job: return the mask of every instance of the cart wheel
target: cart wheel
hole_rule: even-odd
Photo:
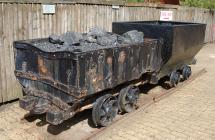
[[[137,104],[137,101],[139,97],[139,92],[140,94],[139,88],[134,86],[129,86],[125,88],[120,91],[118,99],[119,107],[120,111],[123,112],[128,113],[133,111],[133,109],[134,111]]]
[[[107,126],[111,124],[113,120],[116,116],[118,112],[118,107],[117,98],[109,94],[107,94],[103,96],[99,98],[98,98],[93,106],[92,114],[92,118],[95,125],[96,126]]]
[[[191,73],[192,73],[191,68],[190,66],[185,66],[182,71],[182,75],[184,80],[186,80],[190,77]]]
[[[178,84],[180,80],[180,74],[178,72],[174,71],[173,71],[170,76],[170,86],[172,87],[176,87]]]

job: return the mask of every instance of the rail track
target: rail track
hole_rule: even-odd
[[[180,82],[177,86],[178,87],[172,88],[168,87],[168,84],[167,84],[163,81],[160,83],[163,88],[159,93],[154,92],[147,94],[142,94],[138,102],[138,107],[144,108],[144,109],[148,107],[156,102],[157,102],[165,98],[179,90],[193,81],[197,78],[201,76],[202,75],[207,72],[205,68],[203,68],[192,75],[188,80]],[[84,140],[89,140],[98,135],[104,130],[108,127],[103,127],[99,129],[95,129],[95,131],[88,137],[84,138]],[[138,109],[133,112],[122,115],[121,115],[117,118],[116,119],[112,124],[113,124],[119,121],[120,120],[125,119],[130,116],[128,115],[133,115],[139,111]],[[147,85],[141,85],[140,88],[144,88],[142,89],[144,93],[152,89],[158,85],[151,85],[145,86]],[[145,88],[143,87],[147,87],[147,89]]]

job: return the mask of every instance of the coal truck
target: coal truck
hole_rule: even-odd
[[[73,117],[77,113],[87,109],[92,109],[92,120],[96,126],[107,126],[112,123],[118,112],[127,113],[135,110],[140,92],[136,83],[146,83],[157,84],[160,79],[167,76],[172,87],[178,85],[180,78],[187,79],[191,76],[191,69],[190,65],[196,55],[203,46],[206,24],[179,22],[155,21],[136,21],[132,22],[116,22],[112,23],[112,32],[107,32],[99,28],[92,28],[86,33],[68,32],[61,35],[51,35],[47,38],[17,41],[14,42],[15,62],[15,76],[22,87],[24,96],[19,101],[20,107],[28,111],[33,114],[39,114],[46,113],[46,121],[54,125],[57,125],[68,119]]]

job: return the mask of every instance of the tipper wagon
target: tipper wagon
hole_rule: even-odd
[[[118,112],[130,112],[134,110],[139,96],[139,88],[134,84],[145,82],[155,84],[164,76],[169,76],[171,86],[176,86],[180,79],[180,74],[185,79],[189,78],[191,71],[189,65],[198,51],[202,48],[204,40],[205,28],[204,24],[173,22],[148,21],[146,22],[123,22],[113,23],[113,33],[106,32],[100,29],[95,28],[89,32],[84,34],[69,32],[60,36],[50,36],[49,38],[20,41],[14,41],[15,55],[15,75],[23,88],[24,96],[20,101],[20,106],[26,110],[37,114],[46,113],[46,118],[48,122],[55,125],[59,124],[65,120],[72,117],[77,113],[86,109],[92,108],[92,117],[95,125],[106,126],[110,124]]]

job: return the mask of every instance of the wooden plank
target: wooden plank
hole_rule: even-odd
[[[68,9],[66,4],[62,4],[62,20],[63,18],[62,23],[62,28],[63,26],[62,33],[68,32],[67,31],[67,17],[68,19],[67,14]]]
[[[20,38],[24,39],[27,39],[28,33],[28,29],[27,31],[28,22],[27,24],[28,19],[27,6],[29,5],[25,4],[21,4],[22,10],[22,20],[21,18],[22,22],[22,26],[21,24],[22,28],[21,26],[22,37]]]
[[[92,28],[96,26],[96,13],[97,15],[96,11],[96,7],[98,6],[94,5],[91,5],[90,7],[91,11],[89,12],[93,14],[89,14],[89,19],[87,20],[90,20],[90,25],[89,25],[87,30],[90,30],[88,29]]]
[[[22,31],[22,20],[23,22],[22,17],[22,4],[17,4],[18,10],[18,24],[17,22],[18,26],[17,28],[19,29],[17,29],[18,35],[18,40],[21,40],[23,38]]]
[[[8,30],[9,46],[8,45],[9,53],[9,58],[10,70],[9,68],[10,74],[10,78],[9,76],[10,82],[10,96],[8,100],[12,100],[18,98],[15,89],[16,82],[13,71],[14,69],[14,61],[13,44],[15,31],[14,24],[15,20],[14,16],[16,16],[15,5],[16,4],[10,4],[9,7],[10,11],[9,12],[8,18],[10,18],[9,20],[11,24],[10,25],[11,27],[9,31]],[[12,9],[14,10],[11,10]]]
[[[52,30],[53,34],[57,34],[57,20],[58,22],[57,18],[57,14],[56,13],[52,15]],[[56,12],[58,12],[58,6],[56,4]]]
[[[6,21],[6,15],[7,17],[6,12],[6,4],[3,4],[3,10],[2,14],[3,18],[2,17],[3,31],[3,39],[2,37],[3,41],[3,45],[2,56],[3,60],[1,64],[1,65],[3,68],[2,74],[4,75],[3,80],[2,80],[4,84],[5,85],[3,85],[5,89],[4,91],[3,98],[3,102],[7,101],[8,86],[7,79],[7,75],[6,71],[7,67],[6,64],[7,56],[6,52],[7,54],[7,48],[6,44],[7,46],[5,39],[6,41],[6,33],[5,29],[7,24]]]
[[[86,5],[87,8],[86,9],[85,13],[86,17],[85,17],[87,24],[86,22],[84,31],[85,32],[89,31],[90,26],[91,28],[92,22],[92,15],[95,13],[92,13],[91,6],[92,5]]]
[[[57,34],[61,34],[61,17],[62,19],[61,10],[61,4],[58,4],[57,7],[56,18],[57,28],[56,26],[57,30]]]
[[[3,101],[5,102],[9,100],[11,92],[10,94],[10,61],[9,61],[10,59],[9,54],[10,56],[9,51],[9,40],[8,31],[11,31],[10,26],[9,27],[10,23],[8,16],[9,18],[9,6],[8,4],[4,4],[3,17],[3,24],[4,28],[3,29],[4,35],[3,39],[4,51],[3,49],[4,55],[3,53],[4,61],[3,63],[5,76],[4,79],[4,81],[6,86],[6,90],[3,96]]]
[[[109,31],[112,31],[112,22],[113,22],[113,19],[112,19],[112,8],[111,7],[109,7],[108,21],[109,20],[109,23],[110,25],[109,25]],[[125,19],[124,18],[125,16],[124,16],[124,10],[125,10],[125,7],[123,7],[123,9],[121,9],[121,11],[123,13],[122,15],[123,15],[123,21],[125,21]],[[110,23],[111,23],[111,24]]]
[[[88,11],[89,13],[88,9],[88,5],[82,5],[82,9],[84,9],[80,12],[82,12],[82,17],[81,15],[82,19],[81,21],[82,23],[81,30],[82,28],[81,32],[86,32],[87,31],[87,27],[88,21],[87,22]]]
[[[32,4],[32,16],[31,14],[32,18],[30,19],[32,19],[31,23],[32,21],[32,38],[37,38],[37,32],[38,34],[37,29],[38,31],[37,26],[37,20],[38,22],[37,13],[37,5],[39,4]]]
[[[3,52],[3,48],[4,50],[3,45],[3,15],[2,17],[3,13],[2,15],[3,11],[3,4],[0,4],[0,82],[1,80],[0,85],[0,103],[4,102],[3,101],[3,96],[5,92],[5,88],[4,75],[5,77],[4,73],[3,58],[4,60],[3,55],[4,57]]]
[[[18,13],[19,9],[18,11],[19,4],[15,3],[13,5],[15,12],[13,15],[14,15],[14,19],[13,17],[14,20],[13,25],[14,25],[13,40],[13,41],[18,40],[18,20],[19,18],[18,15],[19,17]],[[21,87],[17,80],[16,79],[15,75],[13,74],[12,78],[13,84],[11,85],[14,85],[14,95],[15,93],[14,97],[16,98],[19,98],[23,96],[22,93]],[[12,58],[13,69],[12,70],[16,69],[15,68],[15,62],[14,57],[10,57]],[[13,51],[14,49],[12,48],[12,56],[14,56],[14,51]]]
[[[45,16],[44,13],[43,15],[41,11],[40,17],[41,31],[40,37],[41,36],[43,39],[46,35],[45,22]],[[42,11],[42,4],[40,8],[41,8]]]
[[[176,9],[180,6],[176,5],[167,4],[153,3],[148,3],[134,2],[128,2],[130,3],[125,3],[125,6],[130,7],[151,7],[156,8],[171,9]]]
[[[80,18],[79,16],[80,20],[79,19],[80,22],[80,26],[78,32],[83,32],[84,24],[85,20],[84,22],[84,10],[86,9],[84,9],[82,4],[79,5],[80,8],[78,9],[82,9],[78,11],[80,11]],[[101,19],[102,19],[102,18],[101,17]]]
[[[72,6],[70,3],[67,8],[68,12],[67,13],[68,20],[67,18],[67,31],[72,31]]]
[[[60,28],[59,27],[60,31],[59,33],[62,34],[64,31],[64,19],[63,21],[64,18],[63,13],[64,9],[63,8],[63,4],[60,4],[60,8],[59,13],[60,17],[59,15],[59,21],[57,21],[61,24],[59,24]]]
[[[14,24],[14,19],[13,17],[15,13],[12,9],[14,8],[13,4],[8,4],[7,7],[8,7],[6,11],[8,12],[7,17],[7,22],[9,25],[7,27],[7,41],[8,45],[6,45],[8,53],[7,62],[7,69],[6,69],[8,73],[7,80],[9,89],[8,90],[7,97],[8,95],[8,101],[11,100],[15,99],[17,98],[17,94],[15,92],[15,85],[16,81],[15,83],[14,72],[14,63],[13,59],[14,61],[13,45],[14,37],[13,39],[14,29],[13,22]]]
[[[44,27],[44,33],[43,31],[44,35],[43,37],[48,37],[49,33],[49,27],[48,18],[48,14],[43,14],[43,17],[44,21],[43,19]]]
[[[27,27],[26,25],[27,29],[28,34],[27,39],[32,39],[33,37],[33,4],[28,4],[27,7],[27,12],[28,16],[27,23],[28,24]]]
[[[19,17],[18,12],[18,4],[15,4],[14,2],[13,7],[14,11],[13,18],[13,40],[18,40],[18,15]]]
[[[77,31],[77,19],[76,16],[77,18],[77,13],[76,9],[77,5],[73,5],[72,8],[72,31]]]
[[[41,13],[42,8],[41,4],[38,4],[37,7],[37,36],[38,34],[37,38],[43,37],[42,36],[42,25],[41,21],[42,15],[42,11]]]
[[[87,32],[87,24],[89,24],[88,18],[89,14],[87,13],[91,11],[88,11],[88,7],[90,6],[86,5],[83,5],[83,9],[82,7],[83,11],[82,9],[83,15],[82,19],[83,17],[82,21],[83,25],[82,23],[82,32]],[[91,14],[91,13],[90,12],[90,14]]]
[[[80,7],[81,9],[80,4],[77,4],[76,7],[76,11],[77,13],[75,19],[76,19],[76,23],[75,23],[77,28],[76,29],[77,32],[79,32],[81,27],[80,26],[81,21],[80,23],[81,15],[80,17],[81,12],[79,11],[81,11]]]
[[[17,0],[0,0],[1,3],[14,3],[29,4],[42,4],[40,3],[47,4],[90,4],[105,5],[125,5],[124,1],[118,0],[33,0],[35,1],[29,0],[21,0],[23,1]]]
[[[53,30],[52,29],[53,25],[52,18],[53,20],[53,16],[54,15],[50,14],[48,16],[49,30],[49,35],[52,34],[53,34]]]

